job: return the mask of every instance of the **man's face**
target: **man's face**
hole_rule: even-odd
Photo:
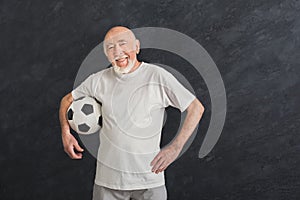
[[[136,63],[137,59],[136,55],[139,49],[139,44],[132,33],[129,31],[115,31],[107,34],[105,38],[104,45],[106,55],[108,59],[112,64],[114,67],[118,68],[120,72],[124,73],[128,73],[133,67]]]

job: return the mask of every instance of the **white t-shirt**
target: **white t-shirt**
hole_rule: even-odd
[[[173,75],[161,67],[151,64],[142,62],[140,66],[133,72],[126,74],[118,74],[111,68],[105,69],[91,75],[76,88],[71,92],[74,99],[84,96],[92,96],[102,103],[102,126],[100,134],[100,146],[98,152],[97,166],[95,179],[95,183],[109,188],[125,190],[141,189],[157,187],[165,184],[164,177],[164,173],[154,174],[151,170],[150,163],[160,150],[161,131],[162,129],[165,107],[172,106],[178,108],[182,112],[186,109],[195,98],[193,94],[180,84]]]

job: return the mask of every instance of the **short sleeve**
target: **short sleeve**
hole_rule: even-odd
[[[72,97],[75,99],[82,98],[80,97],[86,96],[90,96],[94,98],[97,85],[97,80],[95,76],[95,74],[92,74],[82,82],[79,86],[72,90]]]
[[[165,107],[170,106],[177,108],[182,112],[186,110],[187,108],[192,102],[196,97],[177,80],[172,74],[165,70],[163,70],[162,75],[164,86],[164,93],[163,97],[164,105]]]

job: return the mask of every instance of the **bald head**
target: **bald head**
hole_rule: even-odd
[[[129,29],[125,27],[121,26],[117,26],[112,28],[106,33],[103,44],[104,52],[108,59],[112,64],[113,66],[117,67],[125,72],[128,72],[135,69],[139,64],[140,63],[137,59],[137,53],[138,55],[140,49],[139,42],[135,37],[134,33]]]
[[[131,30],[126,27],[120,26],[116,26],[110,29],[109,30],[106,34],[104,40],[104,41],[113,37],[119,34],[124,34],[125,36],[125,34],[129,37],[133,39],[136,39],[135,36]]]
[[[134,34],[131,30],[126,27],[120,26],[116,26],[112,28],[105,34],[103,45],[105,55],[107,56],[108,51],[112,49],[112,45],[114,45],[118,43],[122,43],[126,42],[127,49],[125,50],[128,51],[136,51],[138,54],[139,50],[139,42],[136,38]]]

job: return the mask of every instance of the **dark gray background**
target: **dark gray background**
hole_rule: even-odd
[[[60,200],[91,199],[96,160],[86,151],[81,161],[69,159],[63,150],[58,119],[58,110],[61,97],[71,90],[81,62],[94,47],[101,42],[106,31],[113,25],[124,25],[133,28],[149,26],[165,27],[182,32],[199,42],[209,53],[216,63],[223,78],[227,94],[228,110],[225,126],[220,139],[212,152],[204,159],[198,159],[198,152],[209,123],[210,113],[210,101],[207,89],[202,79],[185,60],[166,52],[155,50],[142,50],[140,58],[150,62],[157,62],[172,66],[185,75],[194,88],[198,97],[207,109],[201,122],[197,136],[190,149],[166,170],[166,182],[170,200],[217,199],[235,200],[282,199],[296,200],[300,198],[300,138],[299,134],[300,122],[299,105],[300,95],[299,90],[300,60],[299,56],[300,44],[300,0],[257,0],[253,1],[231,0],[150,1],[146,0],[138,1],[33,1],[1,0],[0,5],[0,35],[1,41],[0,64],[0,96],[1,107],[0,124],[1,137],[0,152],[0,199],[50,199]],[[171,139],[180,115],[175,109],[168,109],[169,119],[164,130],[163,145]]]

